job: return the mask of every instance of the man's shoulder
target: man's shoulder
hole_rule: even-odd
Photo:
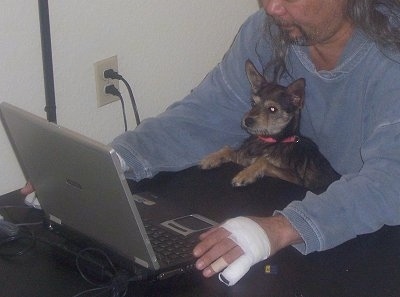
[[[394,63],[400,66],[400,49],[390,48],[380,48],[380,50],[384,57],[387,58],[389,63]]]
[[[242,28],[247,28],[252,31],[254,32],[255,31],[264,30],[266,21],[267,20],[267,16],[264,10],[262,9],[260,9],[248,17],[247,20],[243,23]]]

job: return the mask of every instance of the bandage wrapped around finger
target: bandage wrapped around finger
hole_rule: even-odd
[[[219,280],[229,286],[231,286],[235,284],[247,273],[251,266],[263,260],[267,259],[270,255],[270,241],[267,235],[260,225],[248,218],[244,217],[238,217],[226,221],[221,226],[232,234],[228,237],[237,244],[243,251],[245,253],[229,265],[224,271],[219,274]]]

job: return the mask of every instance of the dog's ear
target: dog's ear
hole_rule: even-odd
[[[287,90],[291,96],[292,102],[293,104],[299,108],[303,108],[304,103],[305,91],[305,79],[301,78],[300,78],[290,84],[287,88]]]
[[[257,93],[267,82],[263,75],[260,74],[255,67],[253,63],[249,60],[247,60],[245,64],[246,73],[249,81],[251,85],[253,93]]]

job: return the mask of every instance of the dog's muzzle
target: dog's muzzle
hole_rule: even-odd
[[[257,121],[253,118],[251,117],[247,117],[243,119],[242,123],[243,127],[248,128],[252,128],[256,122]]]

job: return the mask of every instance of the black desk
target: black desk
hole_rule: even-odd
[[[127,296],[233,296],[237,297],[248,296],[284,296],[297,297],[356,296],[391,297],[400,296],[400,227],[385,227],[378,232],[360,237],[329,251],[303,256],[292,248],[287,248],[264,262],[255,265],[239,283],[232,287],[227,287],[219,282],[217,278],[205,279],[196,270],[193,274],[177,276],[165,281],[131,284]],[[245,188],[231,188],[230,181],[237,167],[228,165],[223,168],[209,171],[200,171],[194,168],[173,174],[161,174],[152,180],[131,184],[135,191],[149,190],[183,207],[221,221],[229,217],[241,215],[268,215],[275,209],[283,208],[290,200],[303,198],[305,190],[287,183],[267,178]],[[8,259],[0,258],[0,296],[15,297],[13,296],[70,297],[94,287],[82,279],[76,268],[61,262],[59,257],[55,257],[51,246],[38,241],[36,246],[23,256]],[[35,221],[39,214],[35,211],[23,209],[13,209],[2,213],[20,221]],[[23,201],[17,191],[1,197],[0,203],[4,205]],[[48,231],[40,226],[34,228],[38,236],[49,237]],[[265,273],[265,265],[271,265],[278,271],[275,273]],[[81,296],[107,296],[95,292]]]

